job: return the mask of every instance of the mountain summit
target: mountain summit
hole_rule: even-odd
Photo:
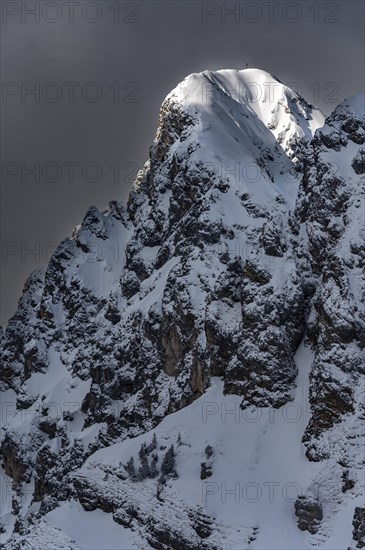
[[[258,139],[263,136],[267,139],[265,130],[262,125],[271,130],[276,142],[286,150],[290,149],[290,142],[298,138],[311,138],[315,130],[324,123],[324,117],[322,113],[309,104],[293,90],[286,86],[266,72],[258,69],[246,69],[241,71],[235,70],[205,71],[201,73],[190,75],[167,96],[166,101],[175,101],[185,108],[195,110],[200,116],[202,123],[202,129],[209,127],[209,117],[213,116],[216,123],[222,122],[221,130],[225,130],[221,139],[225,138],[227,131],[232,130],[231,139],[247,136],[248,126],[252,126],[252,130]],[[232,127],[232,122],[236,127]]]
[[[92,206],[71,236],[60,244],[46,268],[35,271],[28,280],[17,311],[5,329],[1,380],[6,411],[1,445],[2,473],[8,496],[2,519],[2,537],[8,548],[150,548],[183,550],[245,548],[286,549],[365,547],[361,449],[364,442],[365,251],[363,234],[365,129],[364,96],[344,100],[327,119],[299,95],[262,70],[250,69],[211,71],[190,75],[167,96],[162,105],[156,137],[125,206],[114,200],[103,213]]]

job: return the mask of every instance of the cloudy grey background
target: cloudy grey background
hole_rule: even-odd
[[[88,206],[93,204],[103,209],[111,199],[125,200],[138,167],[142,167],[155,133],[160,104],[168,92],[188,74],[208,69],[258,67],[275,75],[284,83],[295,82],[306,98],[329,114],[340,100],[362,90],[364,86],[364,3],[360,1],[269,1],[247,2],[153,1],[119,2],[115,1],[83,2],[74,5],[74,22],[70,21],[71,5],[61,0],[54,2],[40,1],[39,23],[35,16],[22,10],[21,2],[3,0],[2,4],[1,41],[2,113],[1,126],[2,148],[2,298],[1,319],[3,323],[13,314],[26,277],[38,264],[45,264],[50,251],[81,221]],[[52,168],[37,183],[31,174],[22,174],[21,166],[31,168],[37,161],[42,168],[52,161],[62,168],[59,182],[50,182],[56,173]],[[39,102],[31,95],[21,96],[21,89],[33,87],[37,81],[40,87]],[[92,167],[82,176],[86,163],[97,163],[101,171],[99,182],[89,182],[95,175]],[[103,93],[101,99],[92,103],[96,87],[87,85],[93,81]],[[69,97],[70,86],[64,82],[76,82],[74,102]],[[73,183],[66,163],[76,162]],[[239,7],[235,15],[225,14],[225,8]],[[51,102],[60,88],[62,93],[58,100]],[[14,176],[3,170],[18,170]],[[27,9],[37,4],[28,0]],[[120,100],[115,102],[118,85]],[[34,248],[36,255],[29,253]]]

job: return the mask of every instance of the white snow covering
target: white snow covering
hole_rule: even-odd
[[[135,533],[128,529],[124,528],[113,521],[111,514],[107,514],[100,510],[95,510],[91,512],[85,512],[81,505],[76,501],[71,501],[63,504],[58,508],[47,514],[46,519],[47,523],[59,529],[74,541],[75,541],[80,549],[95,550],[107,549],[108,550],[133,550],[135,549],[152,548]],[[56,550],[57,547],[48,547]]]
[[[237,549],[250,548],[260,550],[304,550],[316,547],[331,550],[344,550],[351,542],[351,520],[355,506],[361,505],[362,496],[349,495],[340,509],[333,511],[331,505],[335,488],[328,484],[328,475],[336,462],[335,457],[317,464],[306,460],[301,439],[309,418],[308,389],[308,374],[313,357],[309,349],[301,344],[296,355],[298,370],[297,388],[294,401],[279,409],[259,408],[241,410],[239,396],[223,395],[223,382],[217,378],[203,396],[187,407],[166,417],[155,430],[158,446],[168,447],[171,443],[175,444],[178,478],[170,482],[164,491],[163,497],[165,501],[162,507],[156,497],[156,480],[140,482],[122,481],[110,473],[107,482],[102,477],[108,468],[120,468],[133,455],[138,467],[138,452],[142,443],[150,444],[153,431],[98,451],[89,458],[79,475],[87,478],[95,489],[120,498],[128,503],[137,503],[147,517],[152,509],[154,516],[184,531],[184,517],[180,517],[184,509],[201,509],[205,515],[213,516],[213,533],[209,540],[220,548]],[[324,503],[324,526],[315,536],[297,529],[293,503],[300,494],[310,494]],[[78,533],[70,528],[70,504],[48,515],[47,519],[61,529],[64,524],[66,535],[75,537]],[[209,443],[213,448],[213,475],[204,481],[200,480],[200,466],[204,458],[204,449]],[[257,530],[256,538],[248,544],[254,528]],[[120,528],[121,541],[125,540],[125,528]],[[159,451],[159,464],[163,457],[163,452]],[[180,433],[182,445],[176,443]],[[93,511],[89,520],[94,521]],[[105,525],[109,521],[106,514]],[[97,519],[104,517],[102,512]]]
[[[259,69],[252,68],[243,70],[229,69],[191,74],[166,97],[173,97],[183,103],[196,104],[202,112],[206,109],[217,107],[216,103],[232,105],[229,99],[251,112],[267,127],[271,130],[277,141],[281,132],[285,131],[286,136],[283,142],[285,146],[289,139],[294,136],[310,138],[316,129],[324,124],[324,114],[305,102],[298,94],[265,71]]]

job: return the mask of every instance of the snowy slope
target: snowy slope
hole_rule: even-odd
[[[351,518],[356,505],[361,506],[364,499],[360,492],[347,496],[342,507],[333,512],[331,505],[338,490],[335,478],[328,475],[336,465],[336,457],[319,463],[311,463],[306,459],[301,439],[309,417],[308,388],[308,372],[312,357],[309,349],[301,345],[296,355],[299,373],[295,398],[292,403],[279,409],[258,408],[242,411],[237,396],[223,396],[222,382],[216,378],[205,394],[191,405],[165,418],[156,430],[98,451],[91,456],[74,476],[83,482],[80,500],[88,510],[95,509],[86,513],[76,500],[63,504],[45,516],[42,524],[32,535],[32,548],[42,548],[48,524],[60,530],[82,548],[138,549],[154,547],[154,530],[165,530],[181,541],[190,541],[193,547],[200,547],[191,512],[209,519],[208,548],[299,550],[315,547],[332,550],[342,550],[352,544]],[[170,480],[157,499],[158,480],[130,481],[122,465],[133,455],[138,466],[138,451],[143,443],[150,444],[154,433],[157,437],[158,449],[165,449],[173,442],[176,448],[176,467],[179,478]],[[298,496],[307,492],[324,503],[324,527],[314,537],[296,528],[293,504]],[[213,448],[212,476],[205,480],[200,479],[201,464],[206,459],[204,450],[208,444]],[[104,499],[108,501],[110,514],[97,509],[105,507]],[[162,462],[164,452],[158,450],[158,464]],[[58,539],[47,548],[60,548]],[[89,501],[89,494],[85,485],[94,496],[95,503]],[[139,516],[145,518],[141,524],[138,520]]]

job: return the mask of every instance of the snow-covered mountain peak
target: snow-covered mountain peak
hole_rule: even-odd
[[[262,70],[250,69],[241,71],[227,70],[190,75],[168,95],[162,106],[156,137],[126,206],[114,201],[106,212],[90,207],[70,238],[63,241],[52,256],[45,273],[38,269],[28,280],[17,312],[6,327],[0,380],[5,404],[0,473],[7,490],[0,523],[0,533],[8,549],[115,548],[176,550],[289,549],[337,549],[365,545],[365,510],[363,506],[364,333],[365,257],[362,229],[364,212],[364,124],[359,96],[344,101],[309,142],[313,129],[322,124],[324,116],[293,91]],[[248,486],[258,491],[259,499],[245,492]]]
[[[167,102],[176,101],[186,110],[199,115],[201,119],[206,121],[205,127],[209,126],[208,120],[211,116],[232,119],[237,128],[242,129],[242,126],[250,126],[252,131],[261,134],[265,133],[263,126],[271,131],[276,141],[287,153],[292,154],[293,141],[304,138],[309,140],[317,128],[323,125],[325,117],[322,112],[308,103],[296,92],[265,71],[257,69],[247,69],[241,70],[225,69],[217,71],[206,71],[192,74],[185,78],[166,98]]]
[[[162,104],[158,129],[148,162],[138,178],[135,187],[137,195],[133,197],[133,216],[139,217],[137,203],[141,204],[143,193],[160,195],[159,204],[166,204],[166,183],[169,176],[182,162],[195,176],[203,177],[203,173],[212,180],[212,174],[224,185],[229,187],[231,196],[221,197],[226,209],[236,195],[248,194],[255,204],[268,205],[278,200],[287,204],[290,209],[294,209],[299,182],[296,172],[300,171],[303,145],[310,140],[316,128],[324,123],[324,115],[310,105],[295,92],[264,71],[255,69],[237,70],[229,69],[218,71],[206,71],[189,75],[168,95]],[[146,175],[157,172],[159,177],[150,178],[146,183]]]

